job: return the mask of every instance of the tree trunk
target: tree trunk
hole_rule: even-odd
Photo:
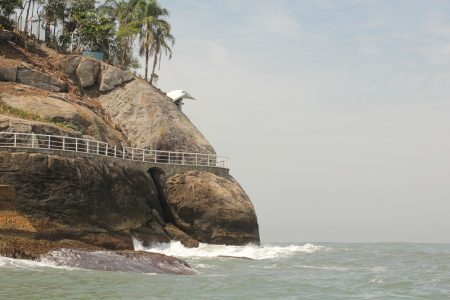
[[[45,29],[45,35],[44,39],[47,47],[48,46],[49,48],[50,44],[50,40],[51,38],[50,31],[50,25],[48,20],[46,20]]]
[[[31,5],[31,0],[29,0],[28,3],[28,7],[26,13],[25,21],[24,30],[25,33],[28,33],[28,29],[29,17],[29,13]]]
[[[150,84],[154,83],[153,82],[153,80],[155,76],[155,71],[157,63],[158,55],[159,51],[159,47],[156,47],[154,54],[154,60],[153,65],[152,72],[150,80]]]
[[[24,10],[25,9],[21,9],[20,14],[18,18],[18,22],[17,23],[18,27],[18,31],[20,31],[21,27],[20,29],[22,21],[22,17]]]
[[[54,43],[53,47],[56,51],[57,50],[57,46],[56,31],[56,27],[57,23],[56,19],[54,23],[53,34],[53,43]]]
[[[35,4],[35,0],[33,0],[32,3],[31,19],[33,19],[34,15]],[[33,35],[33,22],[31,22],[30,27],[30,35]]]
[[[145,57],[145,80],[149,79],[148,78],[148,66],[149,54],[149,50],[150,49],[146,48]]]

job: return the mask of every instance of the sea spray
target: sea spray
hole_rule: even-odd
[[[144,247],[140,241],[136,239],[133,240],[135,251],[142,251],[159,253],[171,256],[186,258],[193,258],[198,257],[203,258],[226,257],[233,257],[255,259],[255,260],[270,259],[285,257],[293,255],[297,253],[314,253],[320,251],[328,251],[332,248],[310,244],[312,243],[307,243],[302,246],[298,245],[280,246],[272,246],[268,245],[262,246],[251,245],[239,246],[212,245],[210,244],[200,243],[199,248],[185,248],[180,242],[174,241],[167,243],[154,244],[149,247]]]

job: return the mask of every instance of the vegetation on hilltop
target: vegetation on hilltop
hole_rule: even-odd
[[[139,55],[144,56],[145,66],[145,78],[152,83],[156,77],[156,65],[161,63],[162,53],[166,54],[170,60],[175,39],[171,32],[171,26],[167,19],[169,15],[168,10],[160,6],[157,0],[108,0],[104,1],[92,0],[5,0],[0,2],[0,28],[14,29],[32,38],[44,41],[47,46],[62,52],[79,53],[83,50],[102,52],[107,62],[123,69],[138,68],[139,64],[137,59],[134,55],[134,48],[139,46]],[[153,59],[152,73],[148,79],[148,67],[151,56]]]

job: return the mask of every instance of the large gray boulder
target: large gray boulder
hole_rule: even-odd
[[[100,86],[99,90],[103,92],[112,90],[117,86],[125,82],[133,79],[132,75],[116,67],[106,64],[101,64]]]
[[[40,95],[24,94],[20,95],[16,95],[5,92],[0,92],[0,97],[3,103],[14,108],[41,116],[45,119],[52,120],[53,122],[66,125],[63,127],[58,127],[49,122],[47,128],[56,127],[59,132],[67,132],[72,129],[80,136],[84,135],[96,140],[106,142],[113,146],[121,147],[125,138],[118,132],[112,128],[99,116],[87,107],[75,103]],[[36,126],[34,125],[29,125],[21,129],[16,127],[16,132],[30,132],[29,126]],[[21,124],[34,124],[37,122],[22,120]]]
[[[104,113],[111,122],[125,134],[131,147],[166,150],[171,151],[180,151],[210,154],[215,154],[215,150],[201,133],[177,107],[172,100],[159,91],[144,80],[136,79],[103,95],[101,95],[96,99],[101,106]]]
[[[46,74],[36,70],[25,68],[17,68],[17,82],[25,84],[50,91],[57,92],[66,92],[68,88],[66,83],[65,83]]]
[[[99,83],[99,91],[106,92],[112,90],[117,86],[134,79],[134,76],[130,73],[108,64],[92,59],[74,55],[70,55],[65,57],[61,62],[61,68],[64,73],[69,76],[77,75],[76,76],[82,88],[93,86],[95,83]]]
[[[79,56],[74,55],[70,55],[70,56],[63,57],[65,58],[61,61],[61,67],[63,72],[68,75],[74,75],[79,63],[80,63],[81,57]]]
[[[94,59],[82,57],[75,71],[80,83],[80,86],[83,88],[89,87],[94,85],[97,81],[100,69],[100,62]]]
[[[15,67],[0,67],[0,81],[2,81],[15,82],[17,77],[17,68]]]
[[[258,223],[255,211],[250,199],[234,178],[227,176],[222,177],[209,172],[190,171],[170,177],[167,181],[167,200],[171,208],[176,225],[189,235],[199,241],[206,243],[240,245],[248,243],[260,244]]]

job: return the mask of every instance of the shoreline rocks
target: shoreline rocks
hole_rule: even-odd
[[[167,198],[175,218],[176,225],[189,235],[200,242],[216,244],[239,245],[250,243],[256,244],[260,243],[257,218],[253,205],[245,192],[232,176],[219,176],[209,172],[191,171],[170,177],[167,181]]]

